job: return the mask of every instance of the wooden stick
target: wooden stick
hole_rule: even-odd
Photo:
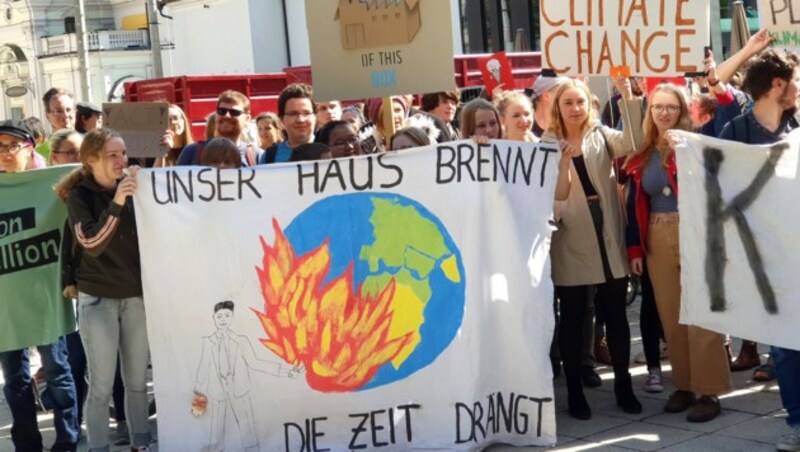
[[[393,102],[392,97],[388,96],[383,98],[382,106],[383,114],[383,126],[385,145],[387,149],[390,147],[391,140],[396,131],[393,110]]]

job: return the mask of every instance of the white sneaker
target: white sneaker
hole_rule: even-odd
[[[777,444],[777,451],[793,452],[800,451],[800,425],[794,425],[789,427],[790,430],[787,434],[783,435]]]
[[[648,377],[644,385],[644,390],[649,393],[658,393],[663,392],[664,388],[663,383],[661,369],[650,369]]]

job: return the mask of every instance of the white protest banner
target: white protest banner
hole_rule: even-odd
[[[553,329],[548,220],[552,212],[558,158],[557,149],[541,145],[498,141],[481,147],[472,142],[449,143],[393,154],[232,170],[192,167],[139,171],[135,201],[142,262],[144,293],[158,407],[159,443],[164,450],[259,450],[475,450],[495,440],[518,445],[553,445],[556,440],[552,377],[548,356]]]
[[[126,103],[104,103],[102,108],[104,125],[120,133],[125,143],[128,157],[143,158],[161,157],[166,153],[165,149],[161,147],[160,140],[168,126],[168,115],[169,103],[132,102]]]
[[[800,48],[800,0],[759,0],[758,4],[760,28],[769,30],[770,35],[774,38],[772,45],[781,48]]]
[[[800,208],[792,201],[800,196],[800,184],[798,180],[798,155],[800,151],[800,128],[785,141],[769,146],[758,146],[720,140],[686,133],[687,147],[677,149],[679,192],[682,303],[681,322],[763,343],[800,350],[800,336],[796,330],[800,313],[800,283],[794,263],[800,251],[796,225],[800,223]]]
[[[451,90],[455,88],[450,2],[439,0],[359,0],[305,0],[315,101],[358,99]]]
[[[540,25],[542,40],[543,66],[563,75],[609,75],[678,76],[703,70],[704,48],[709,45],[709,5],[707,0],[573,0],[567,3],[555,0],[540,0]]]

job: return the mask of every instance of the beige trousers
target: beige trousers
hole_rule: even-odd
[[[673,382],[677,389],[704,395],[719,395],[730,391],[732,387],[728,360],[724,347],[724,336],[720,334],[698,327],[679,324],[681,295],[678,213],[662,214],[652,213],[650,219],[647,241],[648,249],[647,264],[654,291],[657,306],[669,351]]]

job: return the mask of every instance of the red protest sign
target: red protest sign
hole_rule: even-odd
[[[497,86],[502,84],[504,90],[512,90],[516,88],[512,72],[512,67],[510,62],[506,55],[505,50],[480,59],[479,57],[478,62],[483,78],[486,91],[491,95]]]

